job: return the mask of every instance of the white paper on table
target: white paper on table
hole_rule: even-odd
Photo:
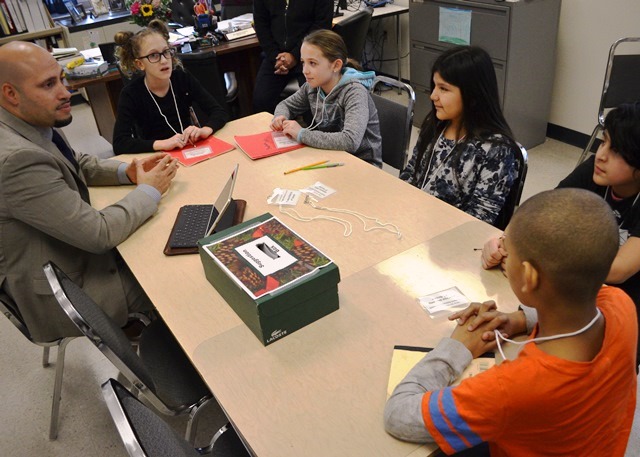
[[[296,190],[292,190],[277,188],[275,188],[271,195],[267,198],[267,203],[271,205],[296,206],[300,196],[301,192]]]
[[[189,26],[185,27],[179,28],[175,30],[176,33],[185,37],[189,37],[193,35],[194,35],[194,26]]]
[[[199,147],[192,149],[184,150],[182,151],[183,155],[186,159],[189,159],[206,155],[212,153],[211,148],[208,146],[201,146],[203,147]]]
[[[451,287],[451,288],[419,297],[418,301],[422,308],[431,315],[445,311],[452,311],[455,309],[466,306],[470,303],[469,299],[456,287]]]
[[[285,148],[293,146],[297,146],[301,144],[300,143],[284,134],[283,132],[277,132],[275,131],[271,133],[274,144],[278,149]]]
[[[102,54],[101,53],[100,48],[96,47],[97,48],[92,48],[80,51],[80,54],[86,59],[98,58],[102,58]]]
[[[299,190],[304,193],[312,196],[319,200],[327,197],[335,193],[337,191],[329,187],[318,181],[314,184],[304,189]]]

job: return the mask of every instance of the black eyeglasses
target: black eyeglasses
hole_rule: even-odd
[[[165,59],[170,60],[175,54],[175,48],[168,48],[163,51],[151,53],[145,56],[138,57],[138,59],[142,59],[147,58],[150,63],[156,63],[160,62],[162,55]]]

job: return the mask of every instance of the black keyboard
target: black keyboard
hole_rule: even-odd
[[[212,205],[187,205],[182,207],[169,242],[170,248],[189,248],[197,246],[197,241],[204,237],[208,230],[211,213],[212,209]],[[212,223],[215,219],[215,215],[211,219]]]

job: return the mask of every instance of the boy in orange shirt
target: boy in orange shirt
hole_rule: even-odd
[[[616,221],[608,205],[594,193],[578,189],[560,189],[542,193],[528,200],[519,208],[505,232],[504,245],[509,254],[505,259],[509,282],[519,300],[537,311],[538,320],[519,355],[456,386],[450,386],[473,358],[496,346],[496,340],[530,331],[523,311],[507,314],[497,312],[494,302],[475,304],[451,317],[459,321],[450,338],[444,339],[414,367],[394,391],[385,408],[384,416],[386,431],[401,439],[417,442],[436,442],[448,455],[488,442],[492,456],[623,456],[632,424],[636,398],[635,352],[637,335],[635,308],[630,298],[618,288],[602,286],[618,250],[618,233]]]

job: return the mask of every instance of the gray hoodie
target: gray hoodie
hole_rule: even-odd
[[[337,84],[328,95],[320,88],[312,88],[306,83],[295,93],[278,104],[273,117],[282,115],[291,120],[309,110],[314,118],[308,128],[303,128],[298,135],[297,141],[310,146],[323,149],[344,150],[378,167],[382,167],[382,146],[379,122],[376,107],[368,91],[375,76],[374,72],[361,72],[348,67]]]

